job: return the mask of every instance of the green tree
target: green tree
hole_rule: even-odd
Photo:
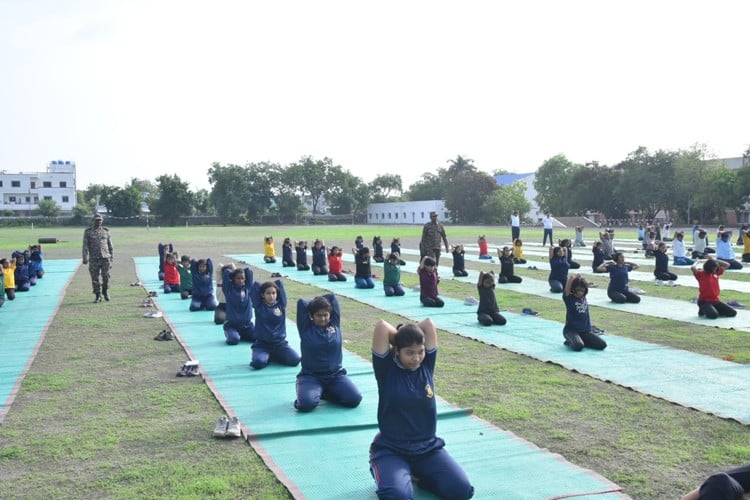
[[[531,205],[525,196],[526,186],[526,182],[515,182],[513,183],[500,186],[487,197],[481,207],[480,216],[477,222],[488,224],[493,224],[506,226],[509,221],[509,215],[514,210],[518,210],[521,215],[530,211]]]
[[[338,168],[334,176],[333,188],[328,196],[328,200],[331,206],[332,213],[337,214],[345,214],[362,213],[366,212],[368,203],[370,198],[370,188],[363,180],[347,171]]]
[[[287,172],[290,180],[296,187],[302,196],[307,197],[311,202],[313,214],[318,213],[321,200],[331,194],[337,173],[337,168],[334,167],[332,159],[325,157],[321,160],[315,160],[310,156],[306,156],[301,158],[298,162],[289,165]]]
[[[114,192],[109,194],[106,199],[106,204],[109,214],[115,217],[124,218],[140,216],[141,211],[141,204],[143,200],[141,192],[137,189],[133,187],[129,187],[125,189],[117,188]]]
[[[217,215],[225,221],[238,221],[247,211],[245,199],[249,190],[249,181],[246,169],[238,165],[231,164],[224,166],[215,162],[208,170],[209,183],[211,186],[210,201],[215,210]]]
[[[41,199],[38,204],[38,210],[40,215],[45,218],[50,220],[55,218],[59,215],[60,209],[59,205],[55,201],[51,199]]]
[[[622,172],[619,185],[614,195],[622,200],[626,200],[629,208],[638,210],[648,218],[652,218],[661,210],[668,210],[674,206],[676,202],[674,192],[676,152],[659,150],[651,155],[645,147],[639,147],[628,155],[624,161],[617,165],[616,169]]]
[[[193,195],[194,201],[194,205],[195,213],[199,215],[205,215],[203,216],[213,215],[215,212],[210,199],[210,193],[205,189],[198,189]]]
[[[564,188],[569,185],[571,175],[574,169],[574,164],[567,159],[564,155],[560,154],[546,160],[539,168],[536,173],[534,184],[537,194],[535,200],[542,211],[549,211],[560,215],[564,215],[568,212],[567,203],[567,196],[569,195]]]
[[[499,187],[492,176],[474,169],[465,169],[452,175],[446,192],[445,201],[446,208],[450,211],[452,222],[464,224],[476,223],[483,218],[482,208],[484,204]]]
[[[158,187],[155,183],[149,180],[145,180],[136,178],[131,178],[129,186],[134,188],[141,192],[146,203],[150,203],[151,199],[159,197]]]
[[[592,162],[584,166],[576,165],[571,171],[568,185],[565,189],[569,193],[565,203],[570,214],[584,215],[589,211],[600,212],[609,217],[620,218],[625,217],[627,210],[620,199],[613,195],[615,189],[619,182],[620,172],[608,167]]]
[[[193,195],[189,189],[189,185],[175,174],[171,176],[167,175],[162,175],[157,178],[157,197],[152,197],[149,206],[152,213],[169,226],[175,226],[181,216],[187,216],[192,215],[194,199]]]
[[[437,173],[428,172],[423,174],[421,180],[420,180],[413,184],[405,194],[406,198],[411,201],[440,200],[445,199],[445,187]],[[437,172],[440,173],[442,169]]]
[[[374,203],[380,203],[394,200],[392,199],[396,197],[397,192],[399,197],[403,191],[402,184],[402,179],[400,175],[392,174],[383,174],[377,176],[369,185],[371,196],[371,201]]]

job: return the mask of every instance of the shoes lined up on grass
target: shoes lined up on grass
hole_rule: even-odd
[[[522,310],[522,314],[527,315],[537,316],[539,313],[529,308],[525,308]]]
[[[149,291],[148,293],[148,297],[157,297],[158,295],[159,294],[155,291]]]
[[[161,341],[170,341],[175,339],[174,334],[169,330],[164,329],[166,330],[162,330],[158,335],[154,337],[154,340]]]
[[[464,302],[464,305],[472,306],[473,305],[478,305],[479,301],[475,298],[470,296],[466,298]]]
[[[189,377],[196,376],[200,375],[199,364],[198,360],[193,360],[185,363],[180,369],[175,376],[182,377]]]
[[[216,422],[213,432],[213,437],[241,437],[241,429],[238,417],[231,417],[231,419],[225,416],[221,416]]]
[[[163,317],[163,313],[161,311],[157,310],[153,310],[146,312],[143,317],[152,318],[159,318]]]
[[[144,299],[140,305],[140,307],[148,308],[152,308],[155,307],[154,301],[149,298],[150,299]]]

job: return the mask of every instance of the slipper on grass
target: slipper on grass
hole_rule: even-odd
[[[533,310],[529,308],[525,308],[522,310],[522,314],[535,316],[539,314],[538,312]]]
[[[736,308],[741,308],[739,309],[745,308],[745,305],[735,300],[734,300],[727,303],[729,306]]]

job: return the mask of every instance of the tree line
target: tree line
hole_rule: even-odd
[[[399,174],[381,174],[370,182],[364,181],[328,158],[318,159],[308,156],[288,165],[268,162],[250,163],[243,165],[213,163],[206,173],[211,189],[191,191],[188,183],[176,175],[161,175],[153,181],[133,179],[124,187],[95,184],[79,192],[74,214],[82,218],[92,213],[97,200],[113,217],[139,217],[145,202],[154,218],[164,225],[176,225],[181,217],[195,215],[214,216],[227,223],[259,223],[267,216],[277,216],[279,220],[295,221],[297,216],[305,214],[365,214],[369,203],[442,199],[455,224],[507,224],[510,212],[529,213],[532,204],[525,198],[526,185],[521,182],[500,186],[493,176],[509,173],[498,169],[491,174],[478,170],[472,159],[460,156],[425,174],[405,191]],[[683,222],[721,220],[728,209],[741,209],[748,200],[750,189],[750,146],[745,153],[743,167],[733,170],[708,156],[705,147],[697,145],[687,150],[650,152],[641,146],[616,165],[608,166],[597,163],[575,164],[562,155],[549,158],[536,171],[534,186],[538,194],[535,200],[541,210],[560,215],[581,215],[596,211],[610,218],[628,218],[635,213],[648,220],[662,209]]]

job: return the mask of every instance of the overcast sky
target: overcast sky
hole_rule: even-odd
[[[641,144],[652,150],[688,148],[702,142],[718,157],[740,157],[750,142],[750,104],[747,25],[750,2],[740,1],[414,1],[150,0],[0,0],[0,171],[42,171],[52,159],[76,161],[79,190],[93,183],[123,186],[133,177],[152,180],[162,174],[177,174],[194,188],[209,188],[206,172],[212,163],[278,162],[285,166],[305,155],[328,158],[368,182],[381,173],[400,174],[406,187],[458,155],[470,158],[481,171],[533,172],[549,157],[562,153],[575,162],[617,163]]]

